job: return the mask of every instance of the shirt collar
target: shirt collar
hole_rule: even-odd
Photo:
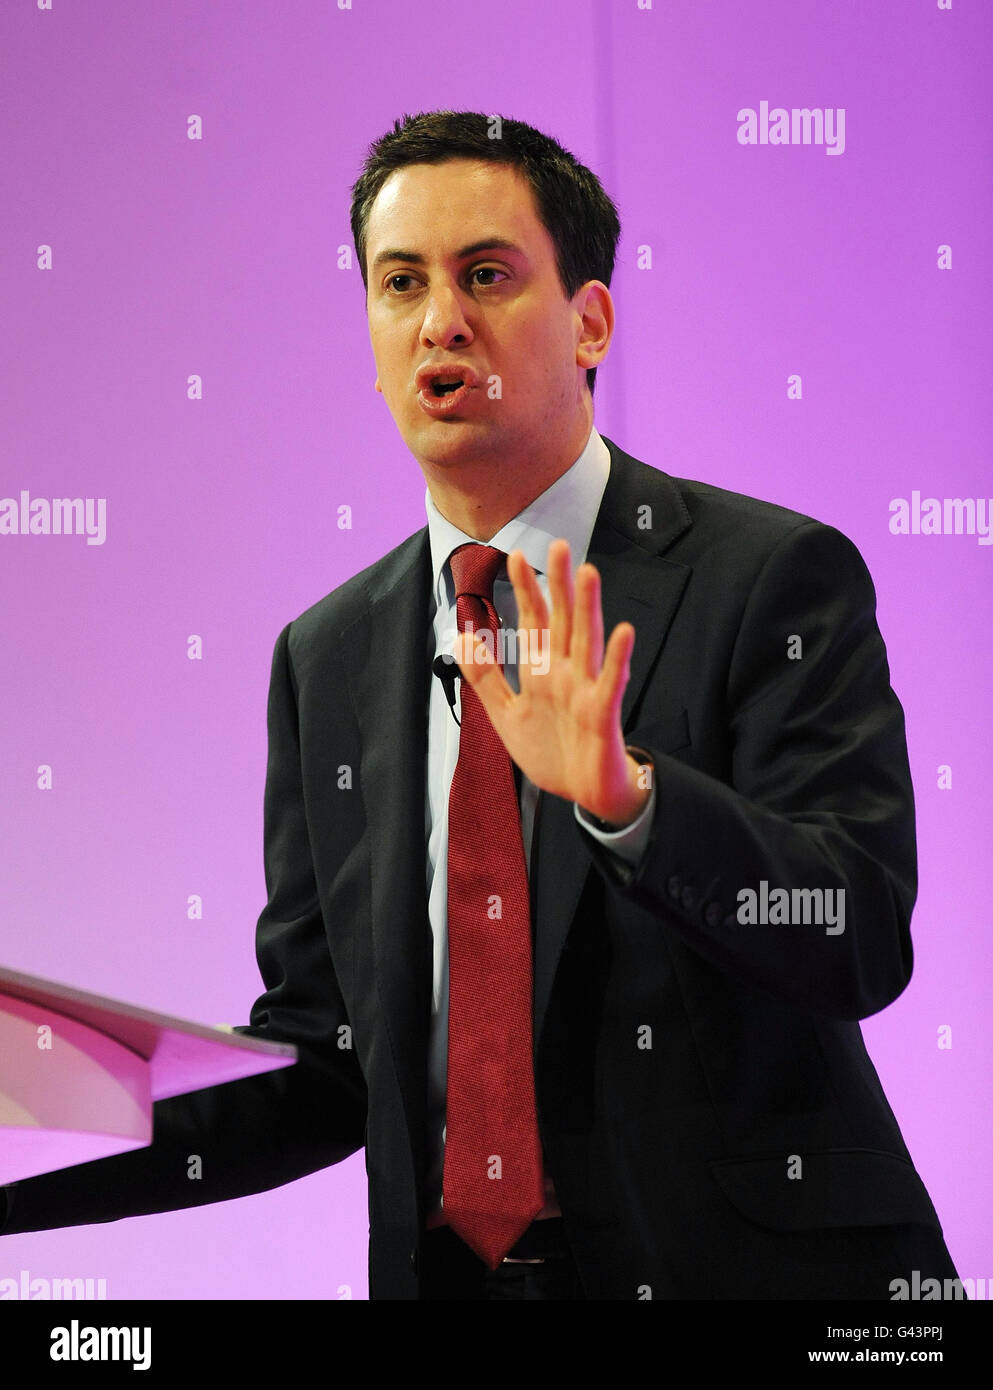
[[[569,542],[574,571],[585,559],[610,470],[610,451],[594,426],[578,459],[543,492],[503,526],[486,544],[508,553],[519,548],[536,573],[544,573],[547,567],[547,551],[553,539],[564,538]],[[425,501],[432,562],[433,592],[436,603],[454,603],[454,586],[446,563],[457,546],[477,542],[440,514],[427,489]]]

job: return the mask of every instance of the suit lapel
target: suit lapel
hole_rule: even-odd
[[[612,464],[587,557],[600,571],[605,640],[619,621],[632,621],[636,630],[629,680],[622,702],[622,729],[630,729],[644,686],[657,660],[689,575],[688,566],[661,559],[661,554],[693,523],[672,478],[631,458],[606,438]],[[537,1047],[557,966],[592,861],[580,846],[583,833],[575,822],[573,803],[541,792],[536,809],[533,851],[532,911],[535,924],[533,1033]]]
[[[425,783],[427,763],[427,711],[430,675],[428,656],[430,554],[426,529],[411,538],[370,590],[368,610],[342,636],[344,649],[355,653],[346,670],[361,735],[362,757],[360,780],[366,813],[370,863],[370,924],[375,980],[417,1161],[422,1156],[426,1101],[426,1066],[432,981],[432,947],[426,885]]]

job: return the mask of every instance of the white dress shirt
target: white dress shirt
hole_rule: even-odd
[[[446,1110],[448,1024],[447,862],[449,793],[458,755],[460,730],[445,697],[442,681],[434,678],[430,689],[426,791],[427,889],[433,945],[433,978],[428,1067],[428,1127],[431,1167],[429,1175],[429,1225],[440,1219]],[[585,560],[610,469],[610,454],[594,426],[579,458],[555,482],[485,543],[508,554],[516,548],[523,552],[550,607],[546,570],[548,547],[559,537],[569,541],[573,571]],[[427,490],[425,500],[432,562],[434,611],[429,656],[432,662],[439,653],[451,655],[458,630],[454,586],[448,557],[461,545],[476,542],[441,515]],[[655,799],[654,779],[649,800],[633,824],[611,833],[602,830],[576,805],[573,812],[583,829],[631,864],[636,863],[647,841]],[[513,588],[502,565],[494,584],[494,603],[500,627],[513,630],[517,625],[517,607]],[[520,800],[525,861],[529,864],[538,789],[521,771]],[[518,692],[517,667],[512,644],[503,670],[509,685]],[[542,1216],[558,1214],[551,1182],[546,1180],[547,1204]],[[460,700],[456,694],[456,714],[461,718]]]

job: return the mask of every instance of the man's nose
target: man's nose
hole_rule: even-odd
[[[454,341],[465,342],[471,340],[473,333],[469,320],[468,307],[457,286],[444,284],[434,286],[430,289],[422,325],[421,338],[424,344],[444,346]]]

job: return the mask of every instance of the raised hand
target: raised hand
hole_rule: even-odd
[[[626,751],[620,720],[621,702],[629,677],[635,630],[627,621],[615,626],[605,650],[599,572],[590,562],[580,565],[573,582],[569,544],[560,538],[549,547],[548,570],[551,616],[533,570],[518,549],[509,554],[507,567],[518,605],[518,630],[528,631],[528,652],[518,651],[519,694],[515,695],[485,642],[476,634],[460,634],[453,649],[464,679],[472,686],[509,755],[533,783],[545,791],[573,801],[596,818],[620,828],[634,820],[651,793],[638,762]],[[542,656],[532,650],[531,637],[535,632],[546,645]]]

